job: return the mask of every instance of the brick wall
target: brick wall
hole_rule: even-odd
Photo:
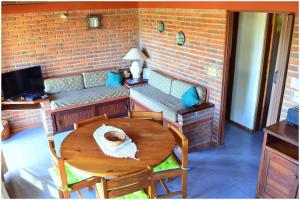
[[[111,67],[129,67],[129,62],[122,59],[129,49],[137,45],[138,39],[137,35],[138,31],[137,9],[104,9],[100,10],[69,11],[69,19],[61,19],[59,16],[65,12],[50,12],[7,14],[2,15],[2,72],[6,72],[31,66],[37,65],[41,65],[44,77],[74,72]],[[4,111],[1,117],[13,121],[12,125],[13,129],[28,125],[32,121],[41,122],[39,111],[22,111],[12,112]],[[89,13],[98,13],[102,15],[102,29],[92,30],[88,30],[86,18]]]
[[[299,89],[299,45],[298,47],[299,41],[299,21],[297,16],[294,25],[294,29],[292,38],[292,42],[290,55],[288,67],[287,76],[282,106],[281,115],[280,119],[286,119],[287,109],[290,107],[297,105],[299,105],[299,99],[300,101],[299,94],[300,96]]]
[[[186,80],[206,86],[210,89],[209,101],[215,105],[213,124],[214,134],[213,140],[216,142],[218,129],[220,108],[222,80],[222,73],[224,54],[226,19],[226,10],[173,9],[139,9],[140,31],[140,46],[146,49],[150,57],[147,61],[147,65],[155,69],[157,69],[180,79]],[[179,31],[183,31],[186,36],[186,42],[183,47],[176,44],[176,35]],[[161,19],[165,25],[165,31],[161,33],[157,31],[156,26]]]

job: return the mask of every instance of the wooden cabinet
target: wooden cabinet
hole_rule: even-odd
[[[259,178],[257,188],[257,197],[264,198],[297,198],[298,194],[298,187],[299,183],[298,178],[298,128],[288,125],[284,120],[278,123],[265,128],[265,132],[262,155],[259,174]]]

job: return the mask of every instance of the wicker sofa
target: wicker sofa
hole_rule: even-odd
[[[129,108],[129,89],[122,86],[114,87],[105,85],[107,78],[108,71],[117,71],[115,70],[103,70],[101,71],[90,72],[74,75],[48,79],[44,80],[45,92],[49,95],[50,101],[50,109],[47,113],[51,114],[52,125],[54,133],[73,129],[72,128],[74,123],[96,116],[106,113],[110,116],[126,116]]]
[[[159,71],[150,71],[148,84],[140,85],[130,88],[131,110],[142,111],[148,110],[160,112],[161,110],[164,114],[164,118],[165,124],[170,123],[175,125],[186,135],[189,140],[189,149],[191,150],[203,147],[211,144],[213,128],[213,119],[214,105],[208,102],[208,95],[209,93],[207,88],[202,86],[175,79]],[[181,101],[181,97],[184,92],[192,86],[195,86],[199,97],[199,101],[197,105],[189,108],[183,109]]]

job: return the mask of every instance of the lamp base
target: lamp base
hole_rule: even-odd
[[[130,71],[132,75],[133,79],[139,79],[141,76],[142,68],[139,62],[137,61],[133,61],[131,67],[130,66]]]

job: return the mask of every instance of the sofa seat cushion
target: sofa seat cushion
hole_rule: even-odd
[[[109,99],[115,98],[123,96],[127,96],[129,95],[129,91],[126,87],[120,86],[122,87],[119,87],[99,86],[101,87],[96,87],[85,89],[74,91],[60,93],[52,94],[50,95],[51,103],[51,109],[55,109],[67,106],[71,106],[75,105],[88,103]]]
[[[45,90],[45,92],[49,93],[49,94],[61,92],[79,90],[84,89],[84,86],[83,79],[82,75],[73,75],[75,76],[70,76],[57,78],[53,78],[44,80]]]
[[[162,111],[164,115],[164,117],[171,121],[177,122],[177,110],[182,109],[181,100],[165,93],[158,89],[148,84],[144,84],[146,85],[137,86],[130,89],[130,94],[131,98],[132,98],[139,102],[143,105],[152,110],[157,112],[161,112]]]

